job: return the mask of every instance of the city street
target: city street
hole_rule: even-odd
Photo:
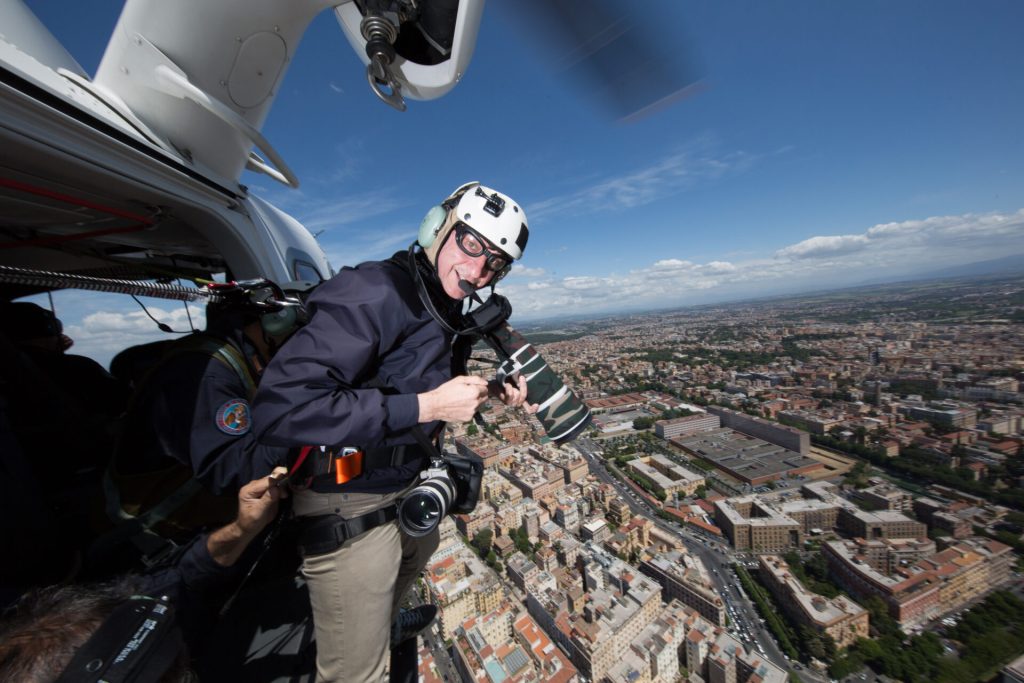
[[[461,680],[452,662],[440,630],[440,614],[432,624],[419,635],[423,643],[431,652],[439,673],[443,681],[457,681]],[[424,604],[417,590],[410,590],[408,604],[413,607]]]
[[[609,473],[599,444],[585,437],[577,440],[575,446],[586,456],[590,472],[601,481],[612,485],[626,502],[633,513],[648,518],[661,529],[680,538],[689,552],[699,557],[710,573],[712,582],[728,608],[730,623],[727,630],[760,653],[769,661],[779,667],[792,671],[803,680],[815,683],[827,682],[829,677],[809,670],[801,664],[790,661],[782,652],[768,630],[764,627],[755,607],[739,587],[739,580],[730,567],[739,559],[724,540],[693,531],[679,522],[669,521],[658,516],[656,508],[641,495]]]

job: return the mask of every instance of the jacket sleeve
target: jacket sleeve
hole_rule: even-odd
[[[195,395],[195,408],[192,418],[192,428],[188,431],[190,464],[197,479],[215,493],[235,492],[246,483],[269,474],[274,466],[287,463],[289,449],[260,443],[252,427],[252,411],[240,381],[234,371],[211,358]]]
[[[166,595],[178,604],[190,598],[196,600],[205,591],[224,587],[231,578],[239,572],[244,563],[238,562],[228,567],[221,566],[213,559],[207,547],[208,534],[203,533],[193,538],[176,563],[141,575],[139,579],[140,583],[138,590],[143,593],[155,596]],[[198,595],[188,595],[194,592]]]
[[[402,340],[409,316],[408,306],[388,272],[379,268],[347,269],[319,287],[309,301],[310,322],[296,333],[275,356],[263,374],[254,404],[254,421],[259,439],[264,443],[281,446],[323,445],[374,448],[385,445],[387,438],[418,423],[418,401],[415,393],[386,394],[377,389],[363,387],[377,376],[382,356]]]

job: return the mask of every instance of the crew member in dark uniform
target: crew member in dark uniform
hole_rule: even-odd
[[[14,599],[26,588],[69,579],[80,562],[80,552],[89,539],[88,511],[99,490],[101,476],[114,448],[114,426],[128,399],[128,387],[111,376],[101,365],[88,357],[66,353],[73,343],[54,313],[30,301],[0,303],[0,488],[0,537],[10,549],[32,547],[33,551],[0,566],[0,605]]]
[[[19,301],[0,304],[0,332],[16,349],[4,354],[4,366],[0,374],[0,387],[10,400],[10,422],[38,477],[51,492],[89,480],[89,472],[98,473],[106,464],[113,446],[112,424],[125,408],[129,393],[127,385],[116,379],[94,360],[84,356],[66,353],[74,342],[63,333],[63,325],[54,313],[32,302]]]
[[[490,394],[513,406],[523,405],[527,384],[501,385],[465,373],[470,343],[462,334],[461,299],[503,277],[526,246],[528,232],[525,214],[509,196],[470,182],[430,211],[421,226],[417,244],[385,261],[365,263],[343,271],[319,287],[309,300],[310,320],[269,363],[254,404],[255,428],[262,442],[276,446],[324,446],[340,459],[328,462],[332,472],[315,477],[309,487],[293,492],[293,511],[307,522],[300,538],[316,633],[318,681],[381,681],[388,657],[391,625],[406,590],[438,544],[437,531],[416,539],[400,531],[395,519],[395,502],[416,483],[427,462],[427,451],[416,442],[412,429],[436,438],[445,421],[469,421]]]
[[[223,525],[235,517],[237,493],[244,483],[264,477],[287,460],[288,448],[257,443],[253,429],[250,403],[266,363],[284,340],[298,327],[301,308],[295,298],[288,307],[276,309],[258,306],[263,290],[236,293],[225,302],[208,306],[206,331],[175,342],[150,372],[131,401],[104,488],[107,518],[136,533],[113,532],[114,541],[128,541],[144,556],[152,557],[170,549],[167,539],[176,543],[190,539],[197,531]],[[94,557],[109,558],[112,544],[110,533],[100,539]],[[278,290],[267,282],[267,298]]]

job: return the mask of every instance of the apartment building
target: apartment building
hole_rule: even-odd
[[[792,575],[786,562],[780,557],[773,555],[761,555],[759,559],[759,570],[767,586],[790,617],[799,624],[806,626],[818,634],[830,636],[838,648],[847,647],[860,638],[869,636],[869,615],[866,609],[849,599],[842,596],[832,599],[810,592]]]
[[[547,633],[565,649],[574,665],[582,675],[593,681],[602,680],[626,655],[631,643],[658,614],[661,603],[659,586],[648,577],[636,574],[629,565],[588,543],[585,553],[582,590],[579,594],[559,590],[550,584],[543,584],[538,580],[527,586],[527,601],[529,613]]]
[[[1009,546],[988,539],[973,538],[962,540],[940,552],[917,560],[912,564],[902,560],[896,567],[890,559],[883,565],[877,558],[882,555],[877,544],[894,545],[894,540],[875,541],[876,557],[865,551],[872,548],[872,542],[863,540],[826,542],[822,547],[832,577],[855,597],[865,598],[874,595],[886,602],[890,615],[906,627],[920,624],[960,608],[969,602],[1009,581],[1012,577],[1013,554]]]
[[[872,540],[879,539],[904,538],[925,538],[927,534],[927,526],[923,523],[910,518],[899,512],[884,510],[873,512],[842,508],[839,513],[837,523],[839,529],[854,537]]]
[[[452,646],[453,660],[462,681],[478,683],[523,683],[543,681],[547,683],[576,683],[579,679],[578,673],[566,656],[558,650],[529,615],[516,611],[509,605],[502,605],[494,611],[483,615],[469,617],[456,630]]]
[[[694,614],[689,619],[689,629],[683,645],[687,670],[696,674],[708,683],[788,683],[788,672],[773,664],[757,653],[746,649],[742,643],[723,629]]]
[[[640,571],[655,580],[662,588],[662,601],[667,602],[676,600],[693,609],[711,623],[725,627],[726,617],[726,608],[723,601],[707,575],[698,558],[687,553],[672,551],[642,561],[639,567]]]
[[[666,440],[676,437],[710,429],[718,429],[721,423],[719,416],[706,413],[697,414],[666,420],[659,420],[654,423],[655,435]]]
[[[802,524],[766,504],[754,495],[715,501],[715,522],[735,549],[741,551],[774,551],[797,547],[803,542]]]
[[[467,548],[463,547],[457,554],[427,566],[425,577],[425,584],[429,602],[438,606],[441,630],[446,638],[452,637],[457,627],[469,616],[488,613],[497,608],[505,596],[504,586],[495,574],[489,569]]]
[[[908,492],[890,484],[880,484],[856,492],[852,497],[858,505],[867,510],[886,510],[900,512],[910,512],[913,504],[913,496]]]
[[[677,495],[684,497],[692,497],[698,488],[705,485],[705,478],[701,475],[691,471],[673,461],[664,455],[657,454],[634,459],[627,463],[628,470],[637,478],[647,483],[654,491],[668,496]]]

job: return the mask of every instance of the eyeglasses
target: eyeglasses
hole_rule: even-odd
[[[486,254],[486,260],[485,267],[489,270],[499,274],[505,271],[511,266],[511,260],[506,254],[486,248],[487,241],[474,230],[464,223],[460,222],[455,227],[456,241],[460,249],[467,255],[471,257],[476,257]]]

